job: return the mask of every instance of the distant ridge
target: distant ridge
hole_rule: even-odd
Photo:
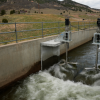
[[[68,10],[81,11],[85,10],[83,11],[92,12],[94,11],[92,10],[99,11],[100,11],[100,9],[90,8],[89,6],[81,4],[71,0],[58,1],[56,0],[0,0],[0,10],[5,9],[5,10],[14,9],[29,9],[34,8],[32,7],[38,8],[38,4],[40,8],[41,9],[48,8],[53,9],[51,8],[56,9],[60,9],[65,10],[63,9]]]

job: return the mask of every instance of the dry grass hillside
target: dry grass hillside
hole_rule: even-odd
[[[99,17],[99,13],[94,13],[78,12],[80,11],[76,12],[70,10],[68,11],[63,10],[47,9],[41,9],[40,11],[44,12],[42,13],[44,14],[38,13],[34,13],[34,11],[38,12],[40,10],[38,9],[33,9],[35,10],[31,9],[33,10],[29,13],[28,12],[24,14],[12,14],[10,15],[8,10],[8,13],[2,16],[0,16],[0,23],[3,23],[2,22],[2,19],[6,18],[7,19],[9,23],[22,22],[58,22],[55,23],[43,23],[43,28],[48,28],[57,27],[58,28],[53,29],[44,29],[43,32],[44,37],[52,34],[53,33],[59,34],[59,32],[61,32],[65,30],[65,28],[60,28],[59,30],[58,27],[63,27],[64,27],[65,16],[69,16],[71,22],[73,21],[77,21],[72,24],[77,26],[75,27],[77,28],[73,27],[71,28],[73,31],[78,30],[78,25],[78,21],[80,21],[82,22],[79,22],[79,25],[82,25],[82,23],[84,24],[83,18],[84,20],[85,18],[85,23],[87,23],[91,21],[93,22],[91,23],[95,23],[98,17]],[[0,43],[2,42],[6,42],[3,44],[13,43],[15,43],[11,41],[17,40],[16,39],[15,28],[15,24],[4,25],[2,24],[0,25],[0,33],[5,32],[9,32],[13,31],[13,33],[5,34],[0,34]],[[22,41],[19,39],[29,38],[30,39],[41,38],[42,32],[42,30],[39,30],[35,31],[21,32],[17,32],[17,36],[18,42]],[[41,29],[42,27],[42,23],[27,24],[23,23],[21,24],[17,24],[16,27],[17,31],[28,30],[37,29]],[[83,26],[84,27],[79,27],[81,29],[82,29],[85,27]],[[60,22],[62,22],[63,20],[63,23],[59,23],[59,24],[57,23]],[[86,26],[85,28],[89,28],[89,25],[88,27]],[[26,40],[28,39],[24,39]],[[11,42],[8,42],[9,41]]]
[[[28,11],[24,13],[18,14],[11,14],[10,16],[10,11],[12,10],[8,10],[6,13],[6,15],[2,16],[0,16],[0,22],[1,22],[3,18],[7,18],[9,22],[21,22],[25,21],[23,22],[27,21],[25,22],[32,21],[30,22],[39,21],[37,22],[42,21],[62,21],[58,18],[60,17],[61,19],[62,17],[64,22],[65,16],[69,16],[72,22],[73,21],[82,21],[84,18],[87,22],[88,21],[98,20],[96,19],[100,17],[100,14],[98,13],[91,13],[84,11],[83,12],[77,11],[67,10],[69,11],[64,10],[50,9],[48,8],[44,9],[40,9],[32,8],[30,11],[31,12],[27,12],[30,10],[26,9],[23,10]],[[50,16],[54,16],[52,17],[56,16],[56,17],[55,19]],[[46,16],[45,18],[47,19],[44,19],[44,17],[45,15]],[[31,19],[32,16],[34,19]],[[16,19],[18,20],[15,20]]]

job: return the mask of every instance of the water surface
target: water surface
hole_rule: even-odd
[[[92,71],[87,71],[83,68],[89,67],[93,67],[95,66],[96,50],[96,46],[91,43],[93,42],[89,42],[75,49],[70,51],[68,54],[68,61],[71,62],[78,62],[79,64],[72,67],[73,69],[68,68],[64,66],[60,66],[59,64],[56,64],[52,66],[47,70],[41,71],[36,74],[32,74],[24,80],[22,81],[17,82],[17,84],[10,89],[0,94],[0,100],[100,100],[100,73],[94,70]],[[60,58],[65,59],[65,54]],[[99,62],[100,64],[100,59]],[[79,69],[76,69],[77,68]]]

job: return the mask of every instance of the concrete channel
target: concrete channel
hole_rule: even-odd
[[[57,37],[57,35],[52,35],[54,36],[50,36],[43,38],[35,39],[31,40],[18,43],[10,44],[2,46],[0,46],[0,88],[4,87],[9,84],[23,77],[25,77],[32,73],[39,72],[37,71],[41,70],[41,64],[40,62],[41,60],[40,43],[43,42],[50,40],[51,40]],[[88,30],[82,30],[77,32],[73,32],[72,35],[72,40],[69,45],[69,50],[71,50],[91,40],[92,40],[93,34],[94,34],[96,30],[90,29]],[[65,53],[65,44],[64,44],[60,46],[60,54],[61,54]]]

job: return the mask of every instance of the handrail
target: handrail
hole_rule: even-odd
[[[3,25],[10,25],[14,24],[15,26],[15,27],[14,31],[9,31],[5,32],[0,30],[1,31],[0,34],[1,36],[0,43],[6,43],[16,41],[17,44],[19,40],[29,39],[38,37],[42,37],[51,35],[58,34],[65,30],[65,22],[63,21],[59,21],[61,22],[17,22],[13,23],[15,22],[11,23],[0,23],[1,27]],[[96,22],[92,22],[91,20],[91,22],[83,21],[74,21],[70,23],[70,29],[71,31],[75,30],[76,31],[89,29],[93,27],[96,27]],[[18,28],[17,25],[20,24],[33,24],[37,25],[38,24],[40,25],[38,30],[38,28],[36,28],[32,27],[35,29],[28,29],[22,30],[24,29],[20,30],[16,29]],[[26,33],[24,33],[24,35],[20,38],[19,39],[19,34],[21,34],[21,32],[31,32],[31,31],[38,32],[35,36],[32,35],[27,37],[26,34]],[[8,35],[13,34],[12,38],[16,38],[11,40],[9,38],[6,42],[6,39],[4,39],[7,35],[8,33]],[[49,24],[53,24],[54,25],[55,23],[55,26],[52,27],[52,25],[50,28]],[[31,33],[27,33],[27,36],[28,35]],[[53,30],[54,30],[54,32],[50,31]],[[47,32],[46,34],[46,30],[48,30]],[[8,37],[11,38],[11,37],[12,36]]]

